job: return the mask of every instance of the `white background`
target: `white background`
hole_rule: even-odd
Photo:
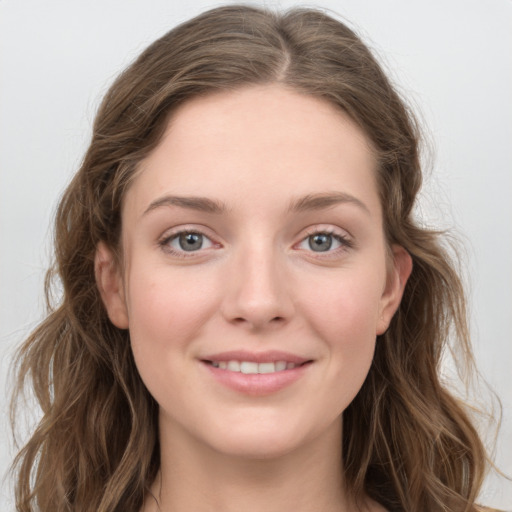
[[[456,229],[464,237],[471,285],[472,321],[476,356],[481,372],[503,401],[504,417],[497,448],[497,461],[502,470],[512,476],[512,28],[512,0],[434,0],[419,2],[408,0],[324,0],[307,4],[330,8],[350,21],[385,60],[400,88],[420,112],[435,144],[432,178],[428,178],[422,204],[423,213],[433,222]],[[7,367],[14,348],[42,317],[42,279],[48,260],[51,216],[59,196],[77,166],[86,147],[96,106],[114,76],[151,42],[178,23],[218,3],[200,0],[177,2],[163,0],[0,0],[0,356],[1,360],[0,473],[4,472],[12,455],[7,424]],[[490,476],[483,491],[482,502],[512,510],[512,483]],[[4,483],[0,496],[0,510],[13,510],[9,487]],[[274,7],[289,7],[298,3],[278,0],[254,3]]]

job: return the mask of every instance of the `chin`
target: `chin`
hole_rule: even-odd
[[[330,430],[337,438],[341,440],[341,422],[334,422],[331,427],[319,432],[312,426],[308,427],[303,420],[287,424],[282,417],[280,422],[269,421],[233,422],[226,432],[226,425],[216,431],[210,430],[208,443],[215,451],[230,456],[256,460],[277,459],[305,449],[326,434]]]
[[[212,447],[218,452],[222,453],[227,456],[251,460],[262,460],[277,459],[285,456],[297,450],[301,445],[300,441],[293,440],[282,436],[262,436],[261,433],[256,435],[240,434],[235,433],[223,442],[216,442],[212,443]]]

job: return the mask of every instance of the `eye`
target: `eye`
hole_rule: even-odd
[[[330,232],[325,232],[317,232],[310,235],[303,239],[298,246],[299,249],[308,250],[315,252],[335,252],[339,249],[351,247],[352,245],[349,239],[343,235]]]
[[[181,231],[183,232],[176,233],[163,240],[161,244],[163,246],[172,253],[195,252],[212,247],[213,243],[207,236],[199,232],[193,231]]]

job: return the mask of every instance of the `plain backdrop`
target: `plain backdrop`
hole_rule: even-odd
[[[397,84],[423,119],[435,148],[421,203],[421,212],[429,222],[457,231],[464,240],[471,296],[471,318],[477,363],[485,378],[496,391],[504,406],[503,423],[496,450],[499,468],[512,475],[512,54],[512,0],[434,0],[419,2],[405,0],[324,0],[307,4],[331,9],[350,22],[382,59]],[[0,364],[2,392],[0,406],[0,473],[4,473],[13,454],[7,421],[8,365],[14,349],[43,316],[42,283],[50,252],[51,218],[59,196],[77,167],[89,140],[91,125],[99,100],[116,74],[153,40],[186,19],[220,3],[202,0],[0,0]],[[512,511],[512,482],[491,475],[487,480],[481,501]],[[0,493],[0,510],[13,510],[11,491],[7,480]],[[298,2],[275,0],[253,4],[287,8]]]

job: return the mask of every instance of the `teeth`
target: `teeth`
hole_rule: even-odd
[[[258,372],[258,363],[252,362],[245,362],[245,361],[240,363],[240,371],[245,374],[257,374]]]
[[[240,363],[237,361],[228,361],[227,364],[227,370],[236,372],[240,372]],[[220,366],[220,363],[219,364]]]
[[[244,374],[265,374],[277,372],[295,368],[297,365],[294,363],[283,361],[269,362],[259,363],[247,361],[240,361],[233,360],[229,361],[212,361],[211,363],[214,367],[225,370],[235,372],[240,372]]]
[[[276,371],[275,363],[271,362],[267,362],[269,363],[259,363],[258,366],[258,373],[272,373]]]
[[[286,361],[278,361],[275,363],[275,367],[276,371],[282,371],[286,369],[287,365]]]

